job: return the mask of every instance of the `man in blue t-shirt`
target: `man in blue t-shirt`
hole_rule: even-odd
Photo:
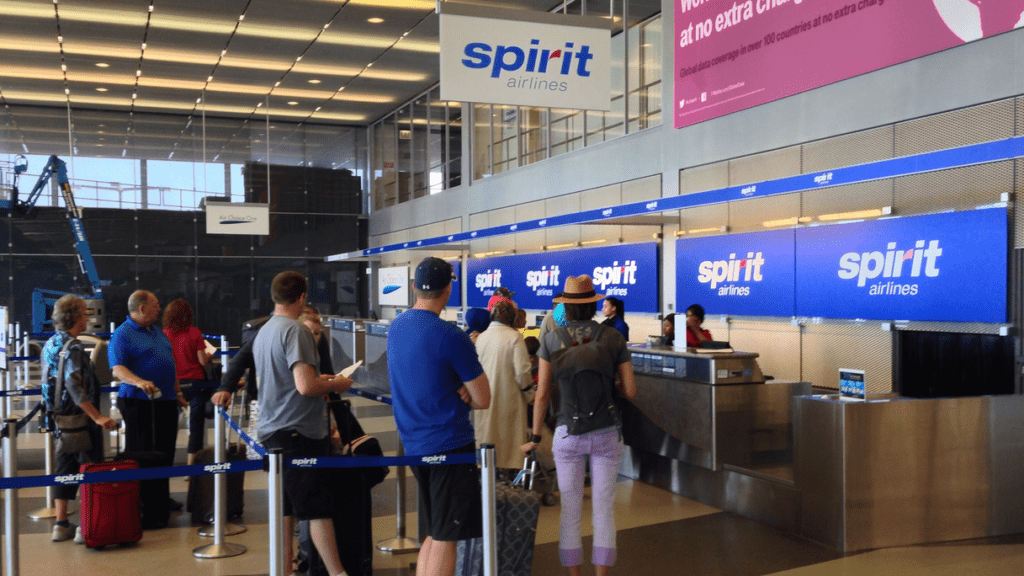
[[[465,333],[439,317],[447,304],[452,289],[451,281],[454,277],[452,266],[440,258],[427,257],[417,266],[414,279],[415,305],[393,321],[388,333],[388,364],[396,424],[407,455],[471,452],[475,450],[474,430],[470,421],[470,408],[487,409],[490,403],[490,387],[471,340]],[[456,541],[482,536],[480,484],[476,466],[472,464],[412,467],[419,486],[419,532],[423,540],[418,558],[419,575],[450,576],[454,573]]]
[[[153,293],[145,290],[136,290],[128,299],[129,317],[112,334],[107,352],[113,375],[121,382],[117,397],[117,406],[125,425],[125,452],[154,451],[161,453],[160,466],[173,466],[178,428],[178,409],[187,406],[177,378],[171,343],[160,328],[154,325],[161,312],[159,301]],[[169,510],[181,510],[183,504],[169,497],[169,479],[154,479],[143,488],[144,498],[149,504],[143,514],[143,528],[160,528],[167,525]],[[167,493],[168,509],[154,502]]]

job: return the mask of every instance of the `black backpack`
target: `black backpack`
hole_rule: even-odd
[[[586,339],[582,342],[574,341],[566,326],[553,331],[565,346],[551,353],[552,373],[560,388],[560,423],[566,423],[569,435],[578,435],[615,425],[621,430],[621,422],[615,405],[613,392],[616,369],[615,359],[599,344],[609,328],[598,324],[593,339]]]

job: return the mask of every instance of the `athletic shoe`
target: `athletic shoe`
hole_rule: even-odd
[[[84,538],[82,535],[82,531],[79,525],[76,529],[74,540],[73,540],[75,544],[85,544]]]
[[[65,541],[74,537],[76,526],[72,524],[65,526],[55,524],[52,533],[52,541],[57,542]]]

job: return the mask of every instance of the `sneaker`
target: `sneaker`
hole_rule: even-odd
[[[75,544],[85,544],[84,538],[82,534],[81,526],[77,526],[75,533],[74,540],[73,540]]]
[[[52,541],[57,542],[65,541],[74,537],[76,528],[76,526],[72,524],[65,526],[55,524],[52,533]]]

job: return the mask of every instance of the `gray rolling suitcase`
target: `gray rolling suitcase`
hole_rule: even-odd
[[[541,494],[526,488],[520,481],[531,475],[536,467],[536,460],[528,457],[524,469],[514,483],[503,482],[496,484],[496,516],[498,576],[530,576],[531,570],[537,525],[541,501]],[[482,537],[458,542],[455,576],[483,576],[483,546]]]

